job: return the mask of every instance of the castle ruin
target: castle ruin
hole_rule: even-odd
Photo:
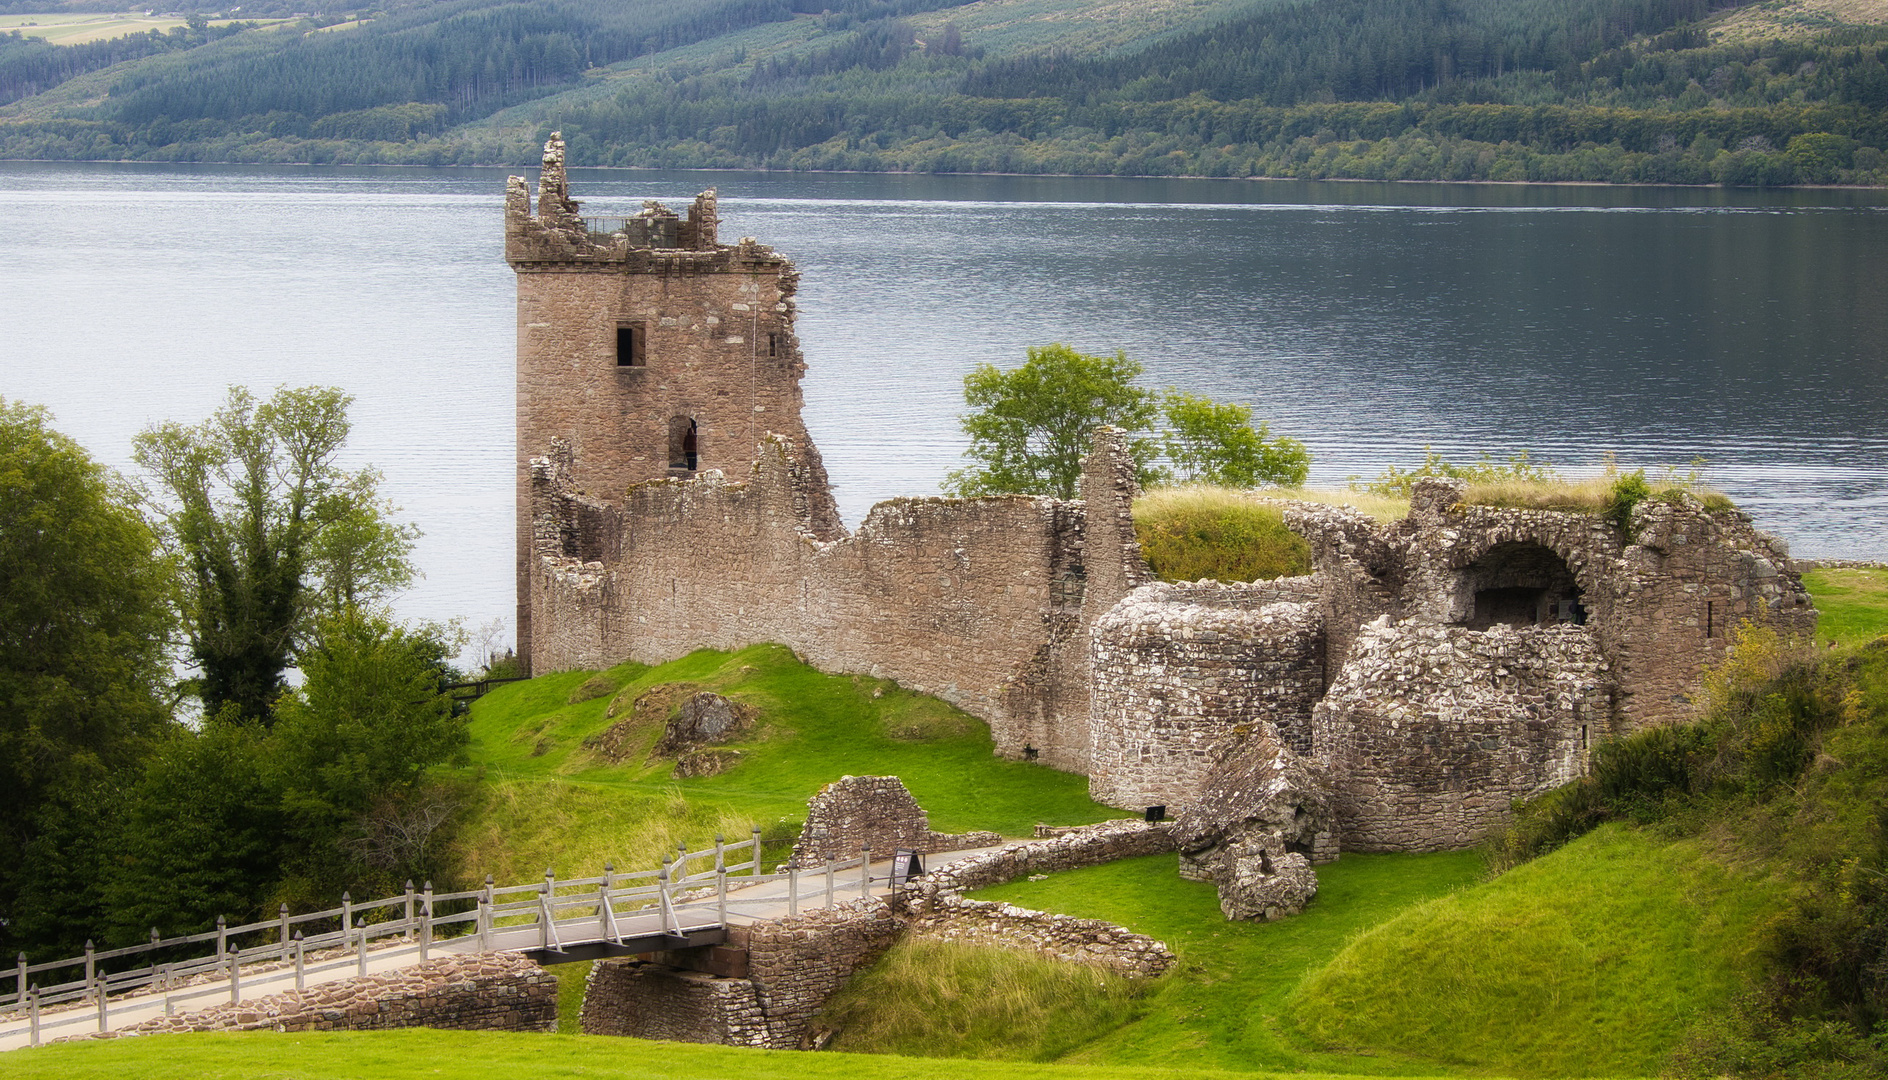
[[[1736,510],[1713,510],[1688,495],[1644,500],[1625,526],[1591,514],[1465,506],[1459,482],[1420,481],[1407,518],[1384,525],[1347,508],[1287,502],[1286,522],[1312,544],[1315,572],[1303,578],[1245,584],[1151,582],[1133,533],[1134,468],[1119,433],[1100,431],[1076,501],[1023,496],[881,502],[852,533],[839,522],[822,462],[802,424],[792,262],[753,239],[722,245],[712,190],[680,217],[656,203],[625,219],[585,218],[569,196],[559,139],[548,144],[535,204],[522,177],[509,181],[505,254],[518,275],[518,651],[533,673],[672,659],[695,649],[782,642],[820,670],[871,674],[946,699],[989,723],[998,754],[1089,775],[1093,797],[1111,806],[1188,805],[1207,793],[1256,789],[1257,777],[1321,778],[1295,807],[1319,815],[1317,833],[1237,814],[1196,814],[1196,864],[1235,876],[1334,857],[1337,850],[1406,851],[1464,847],[1505,819],[1512,801],[1578,777],[1598,739],[1692,717],[1696,681],[1746,619],[1806,634],[1817,618],[1783,547]],[[1278,909],[1261,882],[1227,908]],[[1260,744],[1280,762],[1249,761]]]

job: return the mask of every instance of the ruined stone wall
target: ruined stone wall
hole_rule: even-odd
[[[998,845],[1004,841],[1000,834],[986,831],[950,835],[930,830],[928,817],[897,776],[846,776],[822,788],[809,802],[807,819],[792,852],[791,865],[804,868],[831,860],[857,857],[865,847],[881,857],[900,849],[929,853]]]
[[[1334,679],[1347,662],[1357,628],[1383,615],[1441,625],[1463,625],[1487,619],[1476,607],[1478,589],[1518,581],[1516,567],[1535,563],[1537,578],[1564,578],[1578,594],[1580,612],[1617,684],[1617,730],[1623,733],[1696,716],[1692,698],[1704,667],[1721,659],[1733,628],[1745,619],[1765,622],[1791,633],[1812,633],[1817,616],[1781,542],[1757,530],[1748,515],[1735,510],[1708,510],[1698,499],[1683,493],[1641,501],[1625,530],[1602,515],[1465,505],[1462,481],[1430,477],[1416,484],[1409,516],[1384,526],[1351,511],[1300,503],[1287,510],[1287,523],[1311,541],[1323,595],[1328,669]]]
[[[912,917],[924,917],[928,905],[941,895],[955,895],[1037,874],[1045,874],[1092,866],[1124,858],[1177,851],[1177,842],[1171,824],[1128,819],[1107,821],[1064,831],[1058,835],[968,857],[932,871],[910,883],[900,899]]]
[[[571,445],[573,489],[613,501],[633,482],[692,473],[671,468],[671,424],[678,418],[695,423],[696,470],[742,468],[769,431],[794,439],[814,480],[804,491],[810,527],[817,536],[838,535],[840,523],[818,456],[801,423],[803,360],[794,329],[797,273],[787,258],[749,239],[735,245],[717,244],[714,192],[698,197],[686,221],[655,205],[614,237],[590,235],[563,180],[561,139],[547,145],[536,216],[521,181],[511,187],[507,205],[507,258],[517,275],[517,462],[521,657],[531,660],[528,552],[532,551],[529,458],[546,452],[555,437]],[[634,336],[634,357],[622,356],[620,330]]]
[[[928,908],[925,917],[912,923],[912,936],[946,941],[988,945],[1035,953],[1066,962],[1093,964],[1128,978],[1154,978],[1165,972],[1177,958],[1162,942],[1105,921],[1042,912],[1010,904],[945,895]]]
[[[1224,755],[1246,732],[1265,729],[1301,752],[1310,751],[1310,713],[1324,689],[1323,623],[1315,604],[1316,586],[1310,578],[1242,584],[1196,583],[1144,585],[1097,622],[1092,639],[1090,797],[1112,806],[1177,805],[1198,793]]]
[[[657,664],[702,647],[732,649],[767,641],[785,644],[822,671],[867,673],[949,701],[989,722],[1000,754],[1022,758],[1027,747],[1046,765],[1083,772],[1088,762],[1087,633],[1078,616],[1089,594],[1070,553],[1079,550],[1084,506],[1033,497],[897,500],[876,505],[856,533],[831,542],[814,537],[795,498],[807,482],[792,442],[773,437],[733,480],[714,472],[691,480],[660,480],[634,485],[617,506],[569,490],[566,467],[556,455],[534,461],[534,671],[602,667],[628,659]],[[1100,444],[1090,468],[1110,473],[1108,446]],[[1132,493],[1116,489],[1111,500],[1125,503]]]
[[[1610,733],[1612,681],[1594,635],[1583,627],[1496,627],[1482,631],[1410,621],[1392,625],[1387,618],[1362,629],[1353,646],[1351,659],[1314,713],[1314,746],[1328,773],[1343,849],[1368,852],[1448,850],[1469,846],[1510,816],[1510,802],[1568,782],[1582,773],[1589,744]]]
[[[437,958],[399,971],[365,976],[173,1016],[158,1017],[116,1031],[72,1037],[82,1039],[202,1031],[272,1030],[281,1031],[357,1031],[420,1027],[457,1030],[554,1031],[556,1026],[557,979],[518,953],[484,953]]]

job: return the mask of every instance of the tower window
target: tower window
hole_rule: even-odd
[[[646,366],[646,327],[641,323],[619,323],[616,332],[616,361],[618,367],[639,367]]]
[[[671,417],[669,425],[669,468],[695,471],[698,467],[698,428],[695,419],[683,416]]]
[[[779,356],[782,348],[781,334],[777,332],[769,332],[767,335],[767,356],[771,358]]]

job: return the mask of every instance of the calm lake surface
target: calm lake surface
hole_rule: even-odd
[[[850,522],[884,497],[933,493],[964,445],[956,427],[963,373],[982,361],[1013,367],[1028,345],[1062,341],[1088,352],[1123,350],[1148,366],[1148,381],[1242,402],[1314,451],[1313,482],[1330,484],[1418,461],[1426,445],[1457,461],[1525,449],[1571,473],[1592,472],[1606,451],[1630,467],[1706,463],[1705,475],[1804,555],[1888,558],[1888,195],[1851,192],[1736,193],[1698,190],[602,171],[573,170],[573,190],[594,214],[631,213],[648,197],[678,206],[704,187],[720,188],[724,240],[751,234],[793,256],[803,273],[800,331],[809,361],[806,417]],[[202,418],[232,385],[336,384],[356,395],[352,459],[384,470],[388,495],[426,532],[417,553],[426,577],[400,604],[407,616],[480,622],[511,615],[514,288],[501,248],[503,169],[346,169],[0,163],[0,396],[49,406],[59,426],[108,463],[128,470],[131,435],[152,421]]]

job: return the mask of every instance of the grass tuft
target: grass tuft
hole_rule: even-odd
[[[1154,576],[1163,581],[1217,580],[1224,582],[1246,582],[1307,574],[1312,569],[1309,543],[1285,526],[1281,507],[1257,500],[1240,490],[1202,486],[1157,489],[1135,502],[1134,518],[1138,542]]]
[[[1039,1062],[1050,1061],[1133,1018],[1140,991],[1133,982],[1097,966],[1069,963],[998,947],[911,937],[894,946],[876,965],[848,983],[827,1005],[818,1023],[837,1029],[833,1049],[867,1053]]]

